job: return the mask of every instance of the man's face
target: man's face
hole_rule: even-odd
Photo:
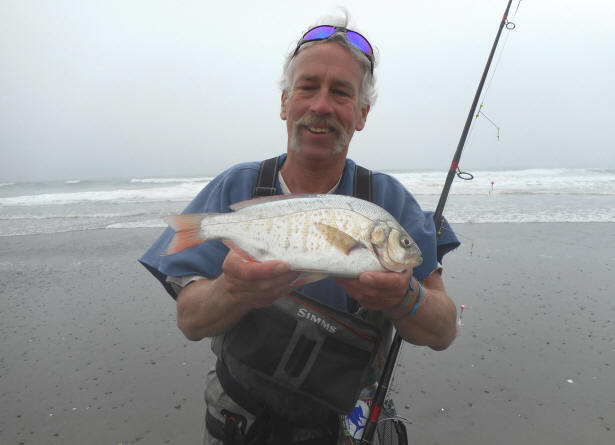
[[[347,49],[334,42],[327,42],[314,45],[304,49],[298,54],[295,64],[290,94],[282,93],[281,118],[287,121],[288,141],[290,148],[306,156],[322,159],[340,153],[346,153],[351,138],[355,130],[361,130],[364,126],[369,109],[369,105],[359,108],[359,95],[364,72],[360,64]]]

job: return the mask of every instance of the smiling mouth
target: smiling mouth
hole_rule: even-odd
[[[333,130],[328,127],[320,127],[306,126],[305,128],[310,132],[316,134],[323,134],[328,133],[332,131]]]

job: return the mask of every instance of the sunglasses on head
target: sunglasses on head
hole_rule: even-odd
[[[344,32],[349,42],[363,53],[367,57],[370,62],[370,72],[373,76],[374,60],[373,50],[367,39],[359,33],[343,27],[332,26],[328,25],[322,25],[313,28],[306,32],[298,44],[293,55],[294,58],[303,44],[314,41],[325,40],[329,38],[339,31]]]

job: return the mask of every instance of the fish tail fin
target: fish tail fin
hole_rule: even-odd
[[[185,249],[199,244],[208,240],[201,235],[201,222],[208,214],[188,214],[171,216],[164,219],[176,232],[163,254],[166,255],[171,255],[179,252]]]

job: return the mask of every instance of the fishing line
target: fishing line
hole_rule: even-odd
[[[474,239],[464,235],[458,231],[455,231],[455,235],[456,235],[460,238],[462,238],[469,241],[470,243],[470,256],[472,256],[473,255]],[[451,232],[453,231],[449,228],[444,226],[443,225],[440,231],[442,232],[447,231]]]
[[[512,30],[517,26],[511,21],[507,21],[506,24],[507,32],[503,43],[502,48],[499,52],[494,68],[492,72],[489,80],[487,83],[481,102],[481,107],[482,107],[487,97],[494,78],[495,74],[496,73],[500,63],[508,41]]]
[[[391,377],[391,385],[389,391],[399,390],[399,388],[396,384],[397,380],[397,374],[400,362],[403,362],[404,349],[404,342],[402,342],[397,356]],[[379,423],[386,420],[392,420],[397,419],[402,421],[405,423],[410,424],[411,422],[407,419],[397,414],[397,410],[395,410],[395,416],[382,418],[378,420],[378,424]],[[386,398],[383,404],[386,405],[387,403]]]
[[[517,7],[513,16],[513,20],[515,18],[520,6],[522,0],[519,0]]]
[[[499,142],[500,138],[500,127],[492,120],[482,111],[483,105],[484,104],[481,104],[477,113],[476,118],[478,118],[480,114],[481,115],[487,119],[496,129],[497,130],[497,134],[496,136]]]
[[[504,41],[498,55],[494,68],[488,81],[480,103],[479,110],[474,118],[476,119],[482,114],[496,129],[498,142],[500,139],[500,127],[482,111],[488,95],[496,73],[498,69],[512,31],[516,28],[516,24],[512,20],[514,20],[519,9],[522,0],[519,0],[516,10],[511,20],[507,20],[505,24],[507,31]],[[469,140],[474,125],[473,125],[470,131]]]
[[[496,136],[499,142],[500,138],[500,127],[482,111],[496,72],[499,66],[505,49],[510,36],[510,31],[516,28],[515,23],[506,19],[504,25],[504,27],[508,30],[501,48],[498,53],[498,56],[493,70],[488,81],[483,94],[479,109],[475,116],[474,121],[481,115],[485,117],[496,129],[497,133]],[[463,180],[471,180],[475,178],[471,173],[462,171],[457,164],[456,173],[457,177]],[[469,130],[468,136],[466,141],[470,140],[475,126],[473,123]],[[520,6],[521,0],[519,0],[517,7],[513,16],[513,20],[515,18]]]
[[[501,129],[499,125],[496,124],[494,120],[490,118],[482,111],[492,84],[506,47],[512,30],[516,29],[516,24],[511,20],[506,19],[504,26],[507,30],[505,38],[501,48],[498,52],[498,56],[494,68],[486,85],[480,104],[479,109],[474,118],[475,122],[481,115],[487,119],[487,121],[493,125],[497,131],[496,135],[498,142],[500,139],[500,133]],[[457,165],[456,176],[463,180],[471,180],[475,177],[469,173],[461,171]],[[467,143],[471,138],[475,124],[473,123],[468,131]],[[512,19],[514,20],[519,9],[522,0],[519,0],[518,4]]]

